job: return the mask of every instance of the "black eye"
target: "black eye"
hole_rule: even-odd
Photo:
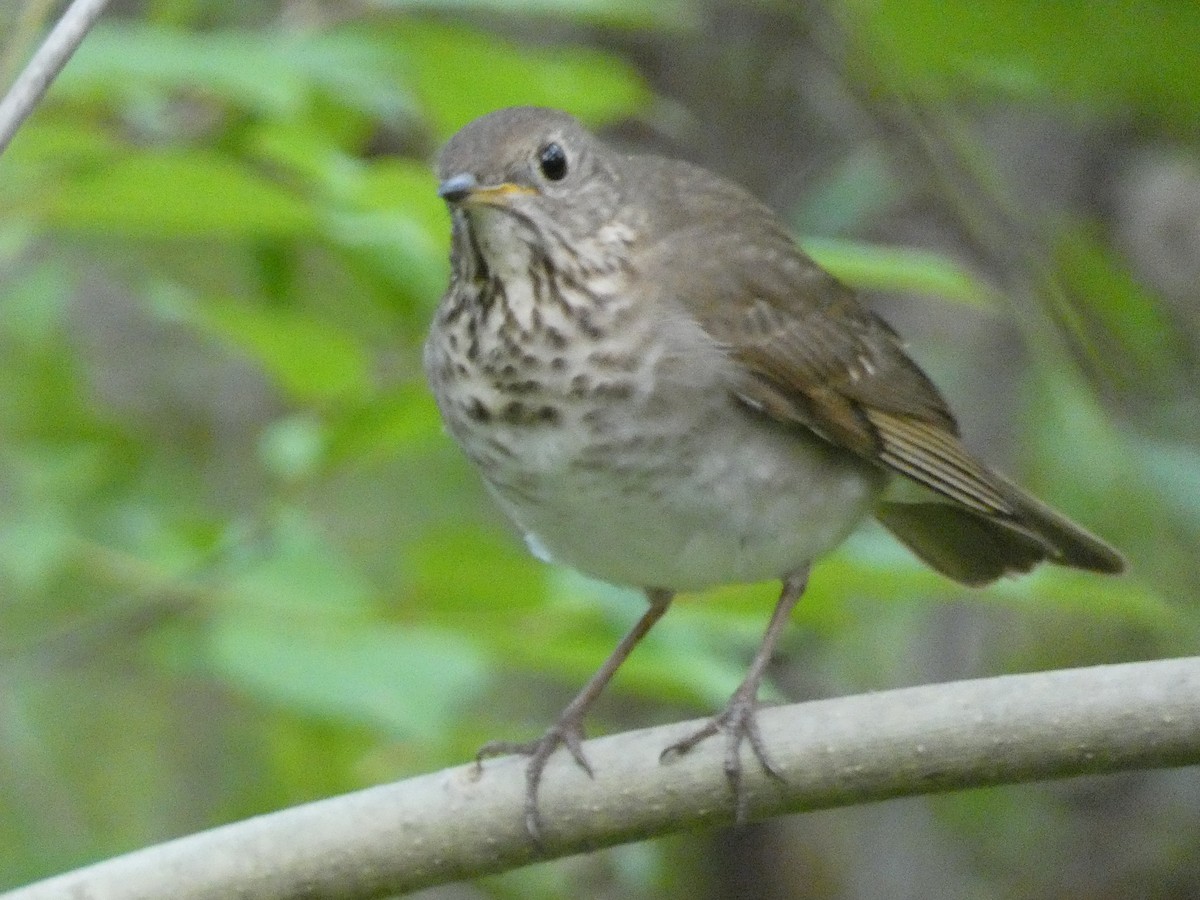
[[[542,147],[538,154],[539,167],[543,175],[550,181],[559,181],[567,175],[567,158],[565,152],[559,144],[551,142]]]

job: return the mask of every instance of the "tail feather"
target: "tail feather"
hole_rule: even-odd
[[[1102,573],[1119,573],[1126,567],[1123,557],[1112,546],[1014,485],[1004,482],[1015,515],[1002,517],[984,515],[955,504],[943,502],[881,503],[876,510],[878,520],[915,554],[933,568],[958,582],[973,586],[985,585],[1005,575],[1026,572],[1042,561]]]
[[[1034,533],[1053,548],[1049,561],[1069,567],[1109,574],[1118,574],[1125,570],[1126,562],[1123,556],[1109,544],[1040,500],[1005,480],[1006,485],[1018,510],[1021,525]]]

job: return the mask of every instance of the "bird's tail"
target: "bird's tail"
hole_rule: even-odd
[[[1025,572],[1042,561],[1090,571],[1114,574],[1125,570],[1125,560],[1119,552],[1101,539],[1010,482],[995,476],[1002,485],[1014,512],[1006,516],[987,516],[953,503],[931,501],[911,503],[883,502],[875,509],[878,520],[922,560],[946,576],[967,585],[985,585],[1007,574]]]

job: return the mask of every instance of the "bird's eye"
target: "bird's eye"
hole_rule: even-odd
[[[567,175],[567,158],[565,152],[558,143],[551,142],[542,147],[538,154],[538,161],[540,169],[545,178],[551,181],[559,181]]]

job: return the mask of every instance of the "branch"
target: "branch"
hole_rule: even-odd
[[[766,709],[759,713],[763,736],[787,783],[776,782],[751,763],[743,776],[752,794],[751,815],[759,817],[980,786],[1200,763],[1200,657],[954,682]],[[539,858],[523,827],[523,761],[509,757],[488,763],[478,779],[467,765],[246,820],[119,857],[4,894],[3,900],[84,897],[94,900],[252,898],[374,898],[513,868]],[[588,742],[585,749],[597,775],[592,781],[562,752],[546,768],[541,797],[546,830],[546,859],[732,819],[732,800],[722,771],[723,741],[709,740],[687,755],[660,765],[658,751],[698,726],[693,722],[621,734]]]
[[[0,103],[0,154],[7,147],[20,126],[38,104],[52,82],[81,43],[107,4],[108,0],[74,0],[43,42]]]

